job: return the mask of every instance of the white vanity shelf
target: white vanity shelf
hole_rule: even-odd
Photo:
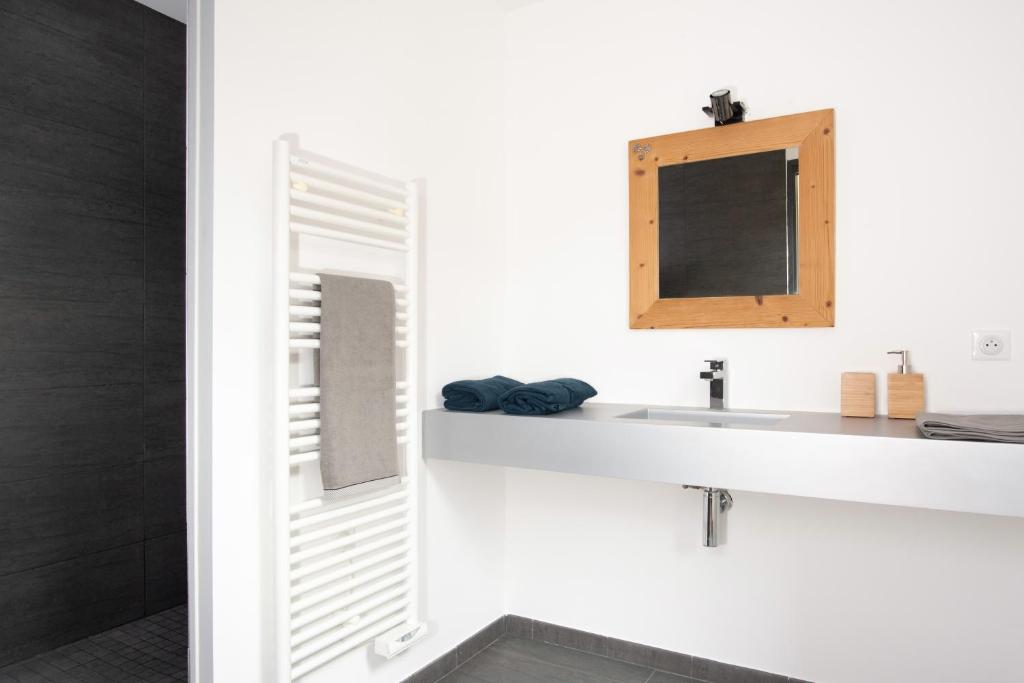
[[[716,426],[700,416],[691,421],[658,418],[660,409],[643,405],[588,403],[581,408],[543,417],[512,416],[501,412],[471,413],[431,410],[423,413],[423,455],[428,458],[675,484],[952,511],[1024,517],[1024,445],[924,439],[912,421],[885,418],[847,418],[831,413],[758,411],[755,416],[777,415],[786,419]],[[630,414],[650,417],[622,417]]]

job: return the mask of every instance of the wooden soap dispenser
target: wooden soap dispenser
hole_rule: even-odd
[[[897,355],[901,358],[896,372],[887,374],[887,388],[888,418],[913,419],[924,410],[924,376],[920,373],[911,373],[907,350],[889,351],[889,355]]]

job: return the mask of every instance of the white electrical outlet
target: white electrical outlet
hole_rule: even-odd
[[[1011,359],[1011,334],[1009,330],[974,330],[972,334],[972,356],[973,360],[992,361],[1006,361]]]

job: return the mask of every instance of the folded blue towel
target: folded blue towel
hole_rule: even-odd
[[[443,387],[442,394],[445,400],[444,407],[449,410],[459,411],[482,412],[498,409],[498,398],[507,391],[523,383],[503,376],[495,376],[489,379],[477,380],[462,380],[449,383]]]
[[[571,378],[561,378],[552,380],[526,384],[511,389],[502,394],[499,400],[499,406],[507,413],[517,415],[541,415],[555,413],[580,406],[585,400],[597,395],[596,390],[590,385],[580,380]]]

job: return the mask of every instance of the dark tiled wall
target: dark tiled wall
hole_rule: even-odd
[[[185,597],[184,481],[184,184],[185,27],[130,0],[0,0],[0,531],[0,665],[182,602]]]

